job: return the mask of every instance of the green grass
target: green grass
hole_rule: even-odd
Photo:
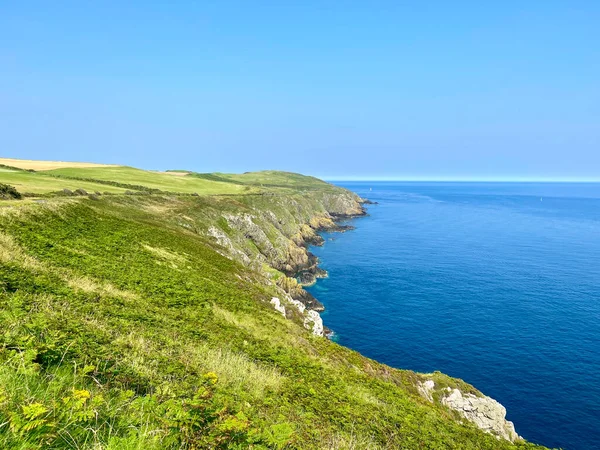
[[[66,189],[73,191],[77,189],[83,189],[91,193],[96,191],[114,193],[124,193],[126,189],[109,185],[85,181],[58,178],[50,176],[42,172],[13,171],[2,169],[0,171],[0,183],[8,184],[13,186],[21,193],[45,194],[53,192],[57,192]]]
[[[317,178],[289,172],[275,171],[265,170],[267,171],[249,172],[242,174],[228,174],[224,173],[202,174],[196,174],[200,177],[205,177],[216,180],[220,180],[238,183],[253,186],[294,188],[296,191],[300,189],[327,189],[325,190],[336,189],[330,185]]]
[[[253,172],[242,174],[226,174],[222,173],[202,174],[191,172],[184,176],[143,170],[124,166],[103,167],[65,168],[35,172],[22,171],[0,168],[0,182],[15,186],[20,193],[46,194],[60,191],[64,189],[74,190],[79,188],[92,192],[123,193],[129,191],[151,190],[186,194],[213,195],[255,194],[264,192],[284,194],[286,195],[308,190],[317,190],[325,192],[339,192],[340,189],[313,177],[285,172],[271,171]],[[185,173],[181,170],[172,170],[171,173]]]
[[[137,185],[169,192],[190,193],[197,193],[201,195],[239,194],[244,192],[244,187],[239,185],[225,182],[202,179],[196,177],[169,175],[165,173],[152,172],[128,167],[104,167],[100,168],[68,168],[45,171],[46,174],[64,177],[101,180],[121,183],[131,185]]]

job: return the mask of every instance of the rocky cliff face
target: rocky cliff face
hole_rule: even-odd
[[[460,415],[472,422],[481,429],[513,442],[519,437],[516,432],[513,423],[506,420],[506,410],[503,405],[488,396],[478,397],[472,394],[463,394],[460,390],[456,389],[447,388],[448,394],[442,398],[442,403],[452,409],[459,412]]]
[[[417,384],[418,392],[425,398],[431,402],[439,402],[443,405],[457,412],[461,416],[474,424],[479,428],[500,438],[513,442],[520,438],[516,432],[513,423],[506,420],[506,410],[503,405],[491,398],[483,395],[478,395],[468,392],[466,393],[455,387],[453,388],[448,386],[440,388],[436,384],[434,380],[429,379]]]
[[[218,223],[210,227],[206,234],[212,238],[219,244],[221,253],[261,272],[274,281],[275,286],[282,292],[271,301],[274,308],[286,316],[291,305],[302,314],[305,327],[311,328],[314,334],[322,336],[324,332],[323,324],[318,312],[324,310],[323,305],[302,287],[314,283],[317,278],[327,276],[326,272],[318,267],[318,259],[307,250],[308,245],[320,245],[324,242],[318,231],[345,231],[352,227],[336,224],[335,219],[354,217],[366,214],[362,204],[363,200],[352,192],[337,188],[334,192],[314,191],[299,195],[245,197],[249,207],[245,212],[223,213]]]

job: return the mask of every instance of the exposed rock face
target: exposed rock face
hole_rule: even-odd
[[[343,196],[332,194],[324,196],[323,201],[327,206],[327,210],[333,218],[338,218],[365,215],[366,211],[362,206],[363,199],[357,196]]]
[[[287,277],[281,277],[276,282],[277,286],[281,288],[285,292],[294,299],[303,303],[307,308],[316,310],[317,311],[324,311],[324,306],[300,285],[295,278]]]
[[[326,278],[329,274],[323,269],[316,266],[315,265],[314,269],[300,271],[296,277],[299,283],[303,286],[310,286],[314,284],[318,278]]]
[[[308,329],[312,329],[313,334],[320,337],[324,336],[324,328],[322,319],[317,311],[311,310],[307,310],[304,304],[286,295],[286,301],[297,309],[304,317],[304,326]],[[283,317],[287,317],[285,305],[283,303],[278,297],[273,297],[270,302],[273,306],[275,310],[281,313]]]
[[[433,398],[432,393],[435,387],[435,382],[432,380],[426,380],[425,382],[417,384],[417,388],[420,394],[421,395],[425,398],[431,402],[434,402]]]
[[[285,306],[282,304],[281,303],[280,299],[276,297],[273,297],[270,302],[270,303],[274,305],[275,310],[279,311],[284,317],[286,317],[286,313]]]
[[[322,319],[319,313],[313,310],[309,310],[306,314],[306,317],[304,322],[304,326],[310,329],[310,323],[313,323],[312,330],[313,334],[317,336],[324,336],[324,332],[323,323]]]
[[[295,300],[288,296],[288,302],[295,306],[298,311],[302,314],[304,314],[306,307],[304,304],[299,301]]]
[[[229,255],[235,255],[243,264],[247,266],[250,264],[250,260],[246,254],[236,248],[230,238],[221,230],[213,226],[211,226],[208,231],[209,235],[216,239],[217,243],[228,250],[229,254],[220,251],[218,252],[224,256],[229,257]]]
[[[440,399],[441,403],[451,409],[455,410],[463,417],[473,423],[479,428],[498,437],[512,442],[520,438],[516,432],[513,423],[506,420],[506,410],[503,405],[491,398],[486,396],[478,396],[471,393],[463,393],[460,389],[447,387],[442,389],[437,389],[434,381],[429,379],[422,382],[418,382],[416,386],[419,394],[430,402],[434,402],[435,398]]]
[[[266,260],[272,260],[280,265],[282,262],[279,257],[279,255],[273,244],[269,239],[261,227],[256,224],[253,220],[254,216],[247,214],[242,214],[236,215],[232,214],[228,214],[223,216],[227,221],[230,227],[241,232],[245,238],[249,239],[254,243]]]
[[[266,196],[245,198],[248,208],[244,213],[225,213],[220,216],[227,223],[209,227],[208,233],[222,248],[218,252],[262,272],[265,265],[280,272],[283,276],[275,277],[275,283],[278,290],[278,297],[273,297],[270,302],[283,316],[292,318],[290,307],[297,309],[303,317],[304,326],[312,330],[314,335],[324,336],[323,322],[318,312],[324,310],[324,306],[302,287],[314,283],[317,278],[327,277],[327,272],[318,267],[318,258],[307,250],[308,245],[323,245],[324,239],[317,233],[322,230],[335,231],[345,231],[354,227],[337,224],[334,220],[340,218],[348,218],[365,214],[361,198],[348,191],[339,190],[335,192],[310,191],[301,196],[270,196],[266,202]],[[267,281],[272,276],[267,269],[265,273]]]
[[[260,253],[260,258],[265,262],[269,263],[272,267],[285,273],[291,275],[300,270],[313,264],[311,260],[310,255],[304,247],[297,244],[294,240],[286,238],[283,234],[279,234],[274,242],[271,241],[265,232],[255,221],[257,218],[250,214],[230,214],[222,216],[227,220],[228,225],[233,229],[241,232],[243,237],[252,241]],[[296,240],[302,243],[301,237]]]
[[[297,246],[305,246],[306,244],[315,245],[322,245],[324,242],[323,238],[318,234],[316,230],[323,229],[318,225],[321,223],[318,219],[313,221],[314,217],[311,221],[311,225],[306,224],[302,224],[299,231],[290,238]],[[313,226],[313,222],[316,226]]]
[[[463,394],[460,390],[447,388],[448,395],[443,397],[441,402],[450,408],[457,411],[468,420],[472,422],[478,427],[501,438],[514,442],[519,437],[516,432],[513,423],[505,419],[506,415],[506,409],[498,401],[486,396],[482,397],[478,397],[472,394]]]

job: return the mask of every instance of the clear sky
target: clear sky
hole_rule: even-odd
[[[501,2],[303,1],[81,1],[4,1],[0,2],[0,156],[34,159],[75,160],[125,164],[152,169],[183,168],[199,171],[239,171],[280,169],[338,178],[515,179],[600,179],[600,1],[505,1]]]

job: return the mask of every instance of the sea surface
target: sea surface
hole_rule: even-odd
[[[571,183],[493,183],[337,182],[342,186],[380,204],[368,207],[369,216],[348,221],[357,229],[344,233],[325,233],[325,246],[311,248],[330,275],[309,289],[325,306],[324,324],[334,330],[338,342],[391,366],[425,372],[440,371],[465,380],[504,405],[519,434],[533,442],[569,450],[600,449],[600,184]]]

